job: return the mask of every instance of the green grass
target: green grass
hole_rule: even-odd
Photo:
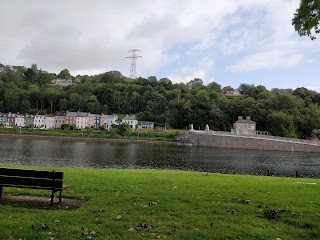
[[[135,131],[131,133],[127,136],[121,136],[121,135],[102,130],[98,129],[91,129],[82,131],[78,130],[66,130],[54,129],[46,130],[27,128],[0,128],[0,133],[3,133],[19,135],[19,134],[24,135],[41,135],[39,136],[45,135],[63,137],[72,137],[95,138],[117,139],[121,139],[133,138],[139,140],[149,140],[170,141],[174,141],[176,136],[185,132],[184,130],[171,130],[165,131],[147,130],[143,130]]]
[[[86,169],[55,169],[65,171],[65,182],[71,186],[64,193],[64,197],[83,198],[87,200],[80,208],[68,210],[55,208],[50,210],[12,206],[0,204],[0,239],[51,239],[87,239],[87,235],[82,235],[83,232],[96,232],[91,239],[223,239],[320,239],[320,179],[306,179],[212,174],[193,172],[153,170],[108,170]],[[4,194],[25,194],[41,196],[48,196],[50,192],[25,189],[4,188]],[[269,210],[284,210],[283,213],[276,214],[275,219],[267,219],[264,214]],[[47,223],[48,228],[40,226]],[[139,229],[139,225],[146,228]]]

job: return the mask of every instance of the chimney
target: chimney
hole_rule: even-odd
[[[246,120],[251,120],[251,116],[246,116]]]
[[[238,116],[238,120],[243,120],[243,116]]]

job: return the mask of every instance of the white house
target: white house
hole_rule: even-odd
[[[129,125],[130,128],[134,130],[137,129],[138,124],[138,120],[135,117],[135,115],[129,116],[127,115],[126,117],[122,119],[121,123],[125,123],[125,124]]]
[[[17,114],[15,118],[15,125],[18,127],[25,127],[25,116],[20,114]]]
[[[88,127],[88,114],[90,113],[82,112],[77,112],[76,121],[76,128],[79,129],[86,129],[84,128]]]
[[[56,80],[52,80],[52,83],[56,85],[62,86],[64,87],[69,86],[73,84],[72,80],[68,79],[70,80],[62,79],[54,79]]]
[[[137,129],[154,129],[154,122],[143,121],[139,121],[139,123],[137,127]]]
[[[34,120],[34,127],[36,128],[40,128],[45,126],[45,120],[46,116],[44,115],[40,115],[36,114]]]
[[[44,125],[45,129],[54,129],[55,127],[55,117],[53,116],[47,115],[44,119]]]

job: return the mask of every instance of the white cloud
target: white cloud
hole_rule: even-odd
[[[220,1],[204,0],[200,2],[195,0],[147,0],[125,1],[111,0],[107,1],[71,0],[66,1],[34,0],[25,1],[13,0],[7,1],[1,0],[0,15],[1,39],[0,43],[1,63],[30,66],[33,62],[45,70],[57,72],[67,67],[73,74],[98,73],[111,70],[121,71],[124,75],[128,75],[131,61],[126,61],[127,51],[134,48],[140,49],[143,58],[137,60],[137,74],[143,76],[147,73],[158,76],[171,71],[169,78],[176,82],[186,82],[198,77],[208,82],[213,79],[213,62],[219,63],[214,72],[226,69],[226,62],[234,61],[227,69],[236,73],[267,69],[289,68],[301,64],[302,57],[312,51],[320,51],[319,44],[304,38],[297,38],[291,23],[293,13],[299,5],[300,0],[236,0]],[[199,63],[194,63],[194,59],[205,59]],[[316,62],[320,58],[314,56]],[[176,65],[177,69],[171,70]]]
[[[177,83],[182,83],[180,82],[186,83],[197,78],[198,78],[202,79],[204,83],[212,82],[213,80],[212,78],[208,79],[208,73],[212,70],[214,63],[211,59],[205,58],[201,60],[197,66],[185,67],[179,70],[174,73],[170,74],[167,78],[171,80],[172,82]]]
[[[261,52],[253,54],[246,56],[240,60],[236,63],[227,67],[227,70],[234,72],[246,72],[259,70],[266,69],[270,70],[271,69],[283,69],[290,68],[298,64],[302,59],[302,55],[298,54],[289,54],[285,52],[275,50],[268,52]]]

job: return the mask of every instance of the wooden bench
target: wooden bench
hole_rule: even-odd
[[[62,191],[68,187],[67,185],[63,185],[63,172],[52,171],[38,170],[19,169],[7,168],[0,168],[0,198],[1,198],[3,187],[8,187],[27,188],[48,190],[52,190],[50,206],[54,205],[53,204],[54,195],[56,192],[60,192],[59,197],[59,203],[61,203]]]

